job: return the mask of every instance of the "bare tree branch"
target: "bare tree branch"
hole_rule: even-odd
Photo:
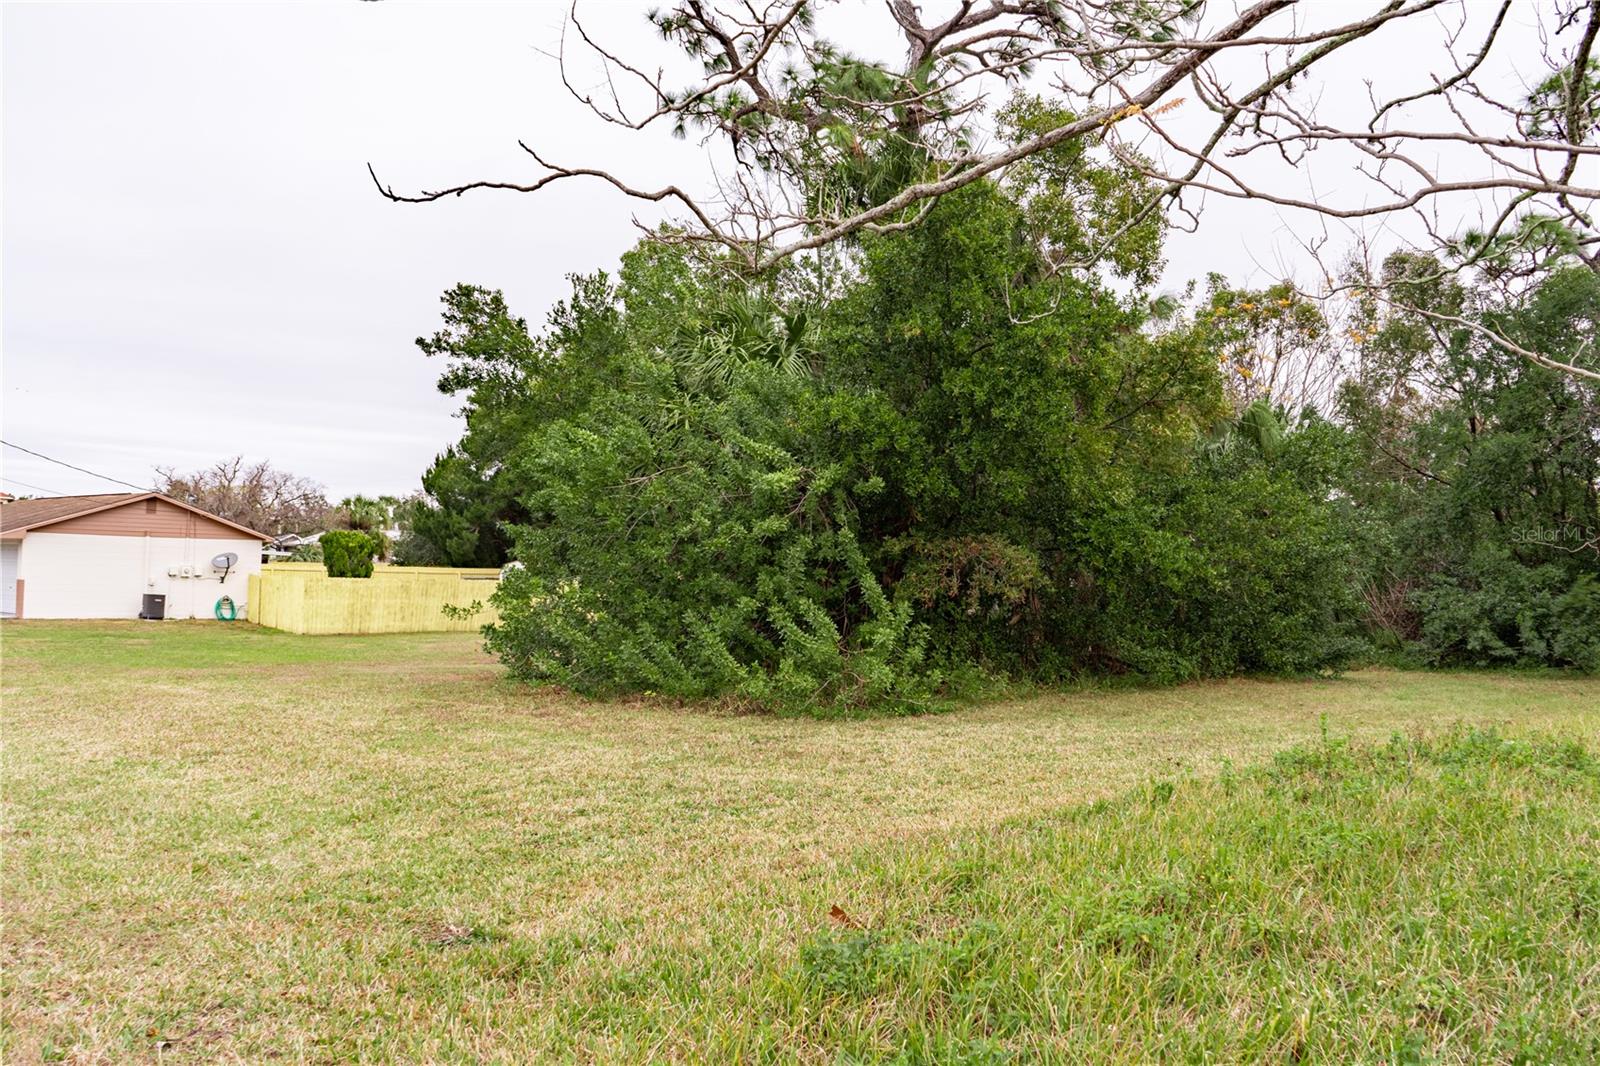
[[[863,10],[887,14],[906,51],[895,63],[865,60],[821,36],[814,16],[825,0],[677,0],[649,17],[670,49],[699,63],[702,76],[676,86],[651,62],[623,56],[600,40],[572,8],[567,24],[602,76],[600,93],[580,91],[569,73],[566,31],[555,59],[568,92],[604,122],[640,132],[664,122],[702,137],[718,176],[710,192],[683,181],[637,181],[595,166],[553,164],[519,141],[541,172],[522,180],[472,180],[429,191],[399,192],[367,168],[383,197],[416,204],[491,189],[533,194],[567,178],[602,180],[628,198],[668,208],[672,240],[698,243],[746,272],[761,272],[835,244],[917,225],[939,199],[1071,143],[1111,158],[1150,183],[1146,195],[1088,248],[1053,260],[1056,271],[1094,270],[1125,236],[1159,216],[1181,229],[1197,226],[1207,197],[1228,197],[1347,224],[1413,216],[1451,270],[1470,270],[1526,253],[1541,241],[1600,273],[1600,0],[1499,0],[1361,0],[1333,6],[1305,0],[1255,0],[1228,14],[1184,0],[944,0],[936,16],[923,13],[935,0],[886,0]],[[1308,87],[1333,56],[1377,38],[1439,58],[1415,73],[1421,84],[1383,99],[1368,85],[1365,106],[1328,108]],[[991,101],[1044,90],[1060,119],[1048,128],[998,136],[987,113]],[[1543,55],[1516,57],[1526,89],[1507,93],[1503,66],[1510,33],[1531,19],[1538,26]],[[1303,169],[1319,150],[1341,154],[1337,194],[1309,193]],[[1183,92],[1215,117],[1199,125],[1162,119]]]

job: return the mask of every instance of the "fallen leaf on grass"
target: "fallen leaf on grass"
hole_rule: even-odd
[[[829,917],[836,923],[846,928],[857,929],[864,928],[863,924],[852,917],[836,904],[831,907]]]

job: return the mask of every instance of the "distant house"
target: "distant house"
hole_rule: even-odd
[[[322,534],[318,532],[304,535],[290,532],[279,534],[269,539],[262,551],[262,559],[264,563],[278,562],[292,559],[298,549],[306,545],[318,542]]]
[[[242,618],[249,575],[259,573],[265,535],[159,493],[134,493],[38,498],[0,503],[0,614],[21,618],[135,618],[155,606],[167,618],[213,618],[218,599],[229,595]]]

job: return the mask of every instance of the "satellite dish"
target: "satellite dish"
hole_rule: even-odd
[[[232,568],[238,561],[238,554],[229,552],[217,555],[211,561],[212,568],[224,571],[219,578],[219,582],[225,582]]]

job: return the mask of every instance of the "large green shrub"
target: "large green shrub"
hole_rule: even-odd
[[[374,558],[380,548],[379,542],[368,533],[357,530],[332,530],[322,534],[320,541],[324,565],[329,577],[369,578],[374,569]]]
[[[976,664],[994,672],[1043,679],[1109,670],[1166,679],[1255,671],[1302,672],[1340,665],[1352,653],[1351,549],[1323,455],[1331,431],[1324,424],[1289,436],[1269,406],[1227,419],[1216,362],[1205,332],[1189,328],[1149,329],[1149,308],[1083,281],[1018,282],[1038,275],[1037,249],[1025,238],[1024,212],[1001,190],[989,186],[960,195],[913,233],[867,247],[862,280],[833,309],[827,350],[842,448],[883,479],[885,490],[861,505],[863,543],[876,545],[879,572],[930,628],[930,651],[951,666]],[[1202,434],[1220,421],[1225,429],[1214,441]]]
[[[1155,679],[1174,680],[1248,672],[1299,674],[1339,667],[1361,648],[1354,631],[1351,546],[1336,507],[1311,494],[1288,473],[1255,456],[1205,466],[1174,480],[1146,505],[1104,515],[1094,541],[1103,546],[1090,631],[1107,667],[1126,669]]]
[[[1485,546],[1456,571],[1433,575],[1414,595],[1422,620],[1421,646],[1431,662],[1477,665],[1571,665],[1591,672],[1600,671],[1600,584],[1588,573],[1573,579],[1561,567],[1551,564],[1527,567],[1493,546]]]
[[[643,366],[635,388],[608,396],[578,421],[554,422],[530,440],[517,459],[531,490],[523,502],[538,520],[518,530],[515,553],[523,566],[510,570],[494,597],[501,619],[488,630],[489,644],[520,677],[554,681],[589,694],[640,689],[688,698],[727,694],[767,705],[853,710],[926,707],[936,679],[922,669],[923,634],[908,605],[890,602],[857,539],[851,497],[876,491],[848,464],[829,455],[826,436],[813,432],[814,385],[769,367],[736,368],[726,391],[697,395],[680,390],[669,366]]]
[[[1600,578],[1584,574],[1556,601],[1553,617],[1552,654],[1557,661],[1571,664],[1587,672],[1600,674]]]

